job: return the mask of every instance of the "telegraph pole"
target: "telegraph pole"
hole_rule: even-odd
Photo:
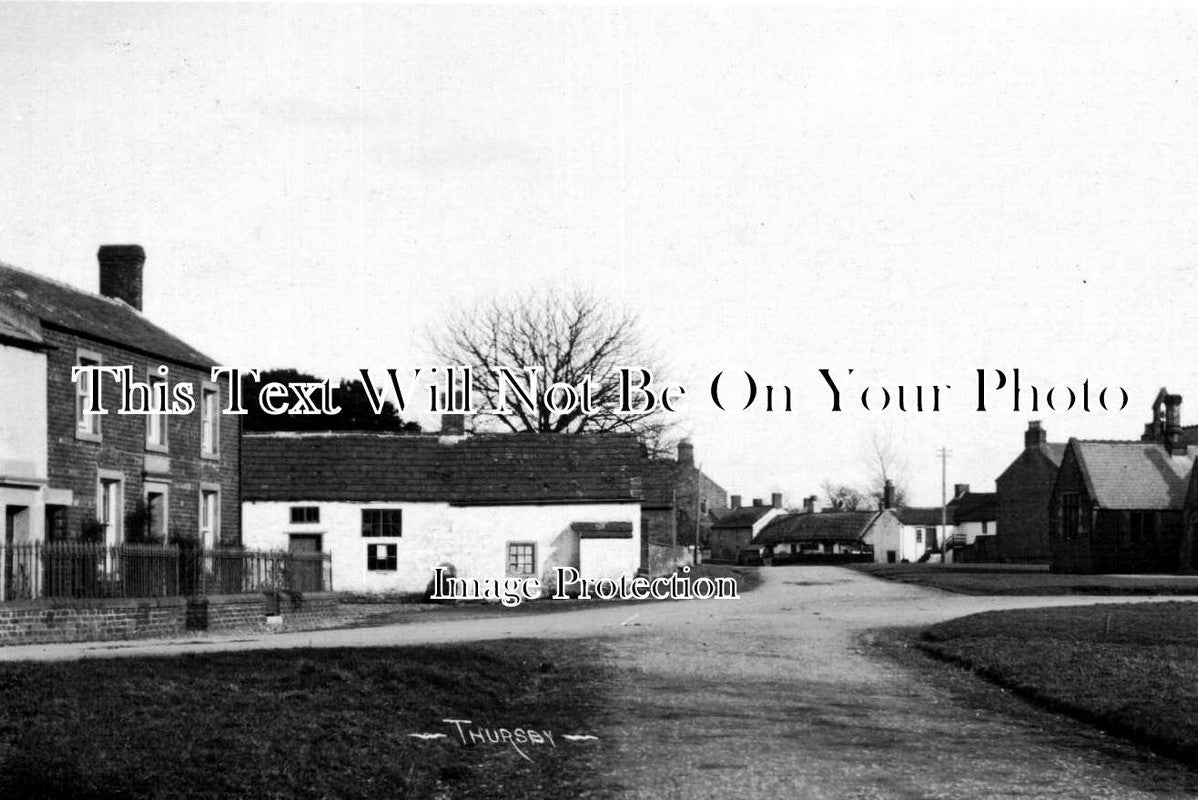
[[[947,460],[950,454],[946,447],[942,447],[938,452],[942,463],[942,506],[941,535],[942,564],[947,562],[948,551],[947,532]]]

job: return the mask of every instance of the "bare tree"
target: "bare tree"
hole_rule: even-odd
[[[435,353],[447,365],[473,366],[472,393],[477,413],[505,430],[571,434],[576,433],[632,432],[638,434],[652,452],[664,450],[671,419],[659,407],[646,411],[634,405],[632,414],[619,414],[620,368],[634,369],[633,386],[639,384],[641,368],[654,375],[653,389],[659,389],[662,380],[657,357],[645,344],[635,315],[583,290],[564,291],[549,289],[511,297],[498,297],[469,308],[458,309],[445,324],[430,334]],[[505,414],[499,412],[502,366],[514,370],[525,380],[525,368],[539,368],[534,408],[523,407],[508,389]],[[546,401],[545,390],[557,382],[578,388],[589,378],[591,411],[579,404],[558,413]]]
[[[885,482],[891,481],[894,488],[894,505],[904,506],[908,495],[905,464],[900,449],[890,434],[880,432],[875,429],[863,447],[862,460],[868,474],[867,494],[879,503],[883,497]]]
[[[825,480],[822,486],[822,490],[829,505],[836,510],[847,511],[867,510],[873,508],[873,504],[869,496],[855,488],[846,484],[840,484],[834,483],[830,480]]]

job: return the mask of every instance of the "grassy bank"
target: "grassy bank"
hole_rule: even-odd
[[[603,741],[567,742],[561,735],[595,733],[608,679],[597,643],[518,641],[397,649],[299,650],[0,666],[0,798],[379,798],[603,796],[602,779],[594,767],[603,754]],[[551,730],[557,746],[524,746],[529,762],[507,745],[464,746],[446,718],[467,719],[490,728]],[[447,737],[420,741],[409,733],[445,733]]]
[[[1152,603],[1023,610],[979,614],[933,626],[923,634],[919,646],[936,657],[964,665],[976,673],[1042,705],[1069,713],[1192,764],[1198,764],[1198,603]]]
[[[1198,595],[1198,576],[1133,576],[1056,574],[1040,568],[1011,565],[857,564],[853,568],[875,577],[965,594],[982,595],[1148,595],[1191,596]]]

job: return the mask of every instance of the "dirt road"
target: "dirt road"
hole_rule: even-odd
[[[951,693],[924,672],[905,667],[862,642],[862,633],[874,628],[926,624],[983,610],[1120,601],[1128,598],[970,597],[883,581],[837,567],[784,567],[763,570],[764,585],[740,600],[613,605],[567,613],[506,615],[479,619],[445,619],[375,628],[173,641],[0,648],[0,660],[49,660],[267,648],[397,645],[521,637],[606,637],[621,683],[610,719],[598,734],[617,750],[621,781],[630,797],[657,798],[1120,798],[1198,798],[1198,773],[1152,756],[1064,718],[1040,712],[1012,699],[1010,712],[980,703],[968,692]],[[947,680],[973,687],[972,680],[956,675]]]

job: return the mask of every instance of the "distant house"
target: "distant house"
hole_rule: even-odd
[[[1053,570],[1064,572],[1172,572],[1184,567],[1181,561],[1184,508],[1195,458],[1185,446],[1129,441],[1088,441],[1071,439],[1067,446],[1050,501],[1050,540]]]
[[[867,560],[884,563],[898,562],[903,540],[902,525],[893,509],[879,511],[831,511],[816,513],[790,513],[780,515],[771,520],[755,538],[752,545],[761,549],[766,556],[799,561],[828,562]]]
[[[705,543],[713,521],[712,513],[727,507],[728,500],[727,492],[695,464],[694,447],[690,440],[684,439],[677,445],[677,459],[651,459],[644,462],[644,501],[642,515],[645,548],[651,543],[664,546],[673,544],[686,545],[694,544],[697,533],[701,544]]]
[[[1039,421],[1030,421],[1024,436],[1024,449],[996,480],[996,542],[999,558],[1004,561],[1026,563],[1047,563],[1050,559],[1049,534],[1049,503],[1066,444],[1048,442],[1046,432]]]
[[[748,546],[770,521],[783,513],[782,507],[783,497],[781,493],[774,493],[768,506],[755,498],[750,506],[740,506],[740,496],[733,495],[733,507],[720,513],[718,521],[712,522],[709,541],[711,559],[717,561],[736,561],[741,551]]]
[[[942,539],[951,533],[943,531],[944,507],[903,507],[895,509],[895,513],[902,526],[902,531],[897,547],[897,560],[913,562],[926,560],[926,556],[941,552]],[[952,517],[948,516],[948,524],[951,531]]]
[[[319,550],[333,553],[333,583],[336,590],[368,594],[420,595],[429,590],[436,566],[451,565],[458,579],[500,580],[533,576],[552,587],[557,567],[574,568],[584,580],[632,578],[641,566],[642,456],[636,437],[621,435],[482,434],[467,436],[339,433],[335,434],[246,434],[243,445],[243,512],[246,543],[255,547]]]
[[[239,456],[239,417],[221,414],[220,388],[208,382],[214,361],[150,321],[141,312],[144,251],[134,244],[99,248],[99,295],[0,263],[0,398],[0,500],[5,520],[4,543],[72,540],[88,536],[113,546],[131,541],[164,542],[170,539],[199,539],[208,545],[240,543]],[[149,384],[186,382],[195,387],[196,413],[184,415],[91,414],[84,409],[92,388],[86,381],[72,382],[72,368],[80,365],[130,366],[135,380]],[[106,376],[100,383],[107,404],[115,404],[122,386]]]

